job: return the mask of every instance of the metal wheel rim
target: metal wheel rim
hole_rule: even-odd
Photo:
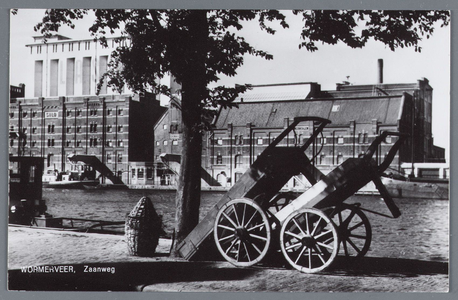
[[[225,260],[236,266],[251,266],[261,261],[267,255],[271,241],[271,227],[267,217],[261,207],[252,200],[243,198],[232,200],[225,204],[219,211],[215,219],[214,232],[214,237],[215,243],[219,251]]]
[[[316,209],[303,209],[291,214],[285,221],[282,226],[280,233],[280,244],[282,252],[285,258],[291,266],[300,271],[306,273],[314,273],[322,271],[331,265],[335,258],[339,250],[339,241],[336,227],[327,215],[321,211]]]

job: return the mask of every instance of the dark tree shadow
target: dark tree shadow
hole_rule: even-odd
[[[138,262],[140,263],[87,264],[90,268],[99,267],[115,267],[115,273],[102,273],[84,272],[86,264],[72,265],[76,273],[25,273],[20,270],[8,270],[8,286],[9,290],[50,291],[138,291],[148,284],[199,281],[218,281],[241,280],[254,274],[257,270],[231,267],[226,267],[210,262]]]
[[[48,291],[141,291],[145,286],[160,283],[224,281],[251,279],[262,274],[267,269],[291,269],[291,272],[300,272],[290,267],[280,256],[269,256],[264,262],[250,268],[236,268],[225,263],[196,261],[192,262],[148,262],[101,264],[86,264],[73,265],[75,273],[29,273],[18,270],[8,270],[8,284],[9,290]],[[358,259],[350,259],[343,257],[337,257],[332,266],[324,272],[316,273],[311,276],[323,276],[323,280],[326,280],[326,275],[355,277],[386,277],[395,278],[416,277],[424,275],[448,275],[448,263],[444,262],[374,257],[366,257]],[[85,272],[86,266],[93,267],[114,267],[115,273],[103,273]]]
[[[372,277],[415,277],[423,275],[449,275],[449,263],[440,261],[429,261],[409,259],[376,257],[364,257],[360,258],[337,256],[332,265],[326,270],[315,274],[322,275],[347,276]],[[282,268],[293,269],[285,260],[281,253],[272,253],[259,265],[266,268]]]
[[[449,275],[449,264],[446,262],[417,260],[411,259],[391,258],[373,257],[353,258],[337,257],[337,258],[331,268],[323,274],[329,274],[345,276],[359,276],[382,277],[415,277],[423,275]]]

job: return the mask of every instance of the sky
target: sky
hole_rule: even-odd
[[[270,35],[263,31],[253,22],[244,24],[244,28],[240,32],[253,47],[272,53],[274,57],[270,62],[258,57],[247,56],[242,67],[238,69],[236,77],[221,77],[220,84],[231,86],[238,84],[262,84],[304,82],[318,82],[324,91],[335,89],[337,83],[347,80],[352,84],[377,84],[377,59],[384,59],[384,83],[412,83],[426,77],[433,88],[433,136],[436,145],[446,149],[446,155],[449,155],[450,119],[450,27],[437,27],[433,36],[420,42],[422,53],[415,52],[413,48],[396,49],[394,52],[381,43],[371,42],[361,49],[353,49],[342,44],[332,45],[317,44],[319,51],[311,52],[298,48],[300,41],[301,21],[300,17],[295,17],[287,10],[287,21],[290,26],[289,30],[278,27],[276,35]],[[33,63],[28,59],[29,53],[25,45],[33,42],[33,36],[40,35],[32,29],[40,21],[44,14],[44,10],[24,9],[11,16],[10,49],[10,84],[15,85],[26,81],[24,76],[33,76]],[[63,27],[58,33],[74,39],[91,38],[87,30],[92,21],[90,17],[77,22],[75,29]],[[33,93],[33,86],[29,84],[26,87],[26,97]]]

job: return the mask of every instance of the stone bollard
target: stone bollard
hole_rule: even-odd
[[[162,218],[158,216],[151,201],[148,197],[142,197],[127,217],[125,225],[125,234],[128,247],[128,251],[130,255],[139,256],[154,256],[156,248],[158,244],[160,234],[163,233],[162,224]]]

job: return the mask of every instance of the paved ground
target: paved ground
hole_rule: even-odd
[[[321,274],[304,274],[285,266],[282,259],[269,259],[270,265],[259,265],[248,268],[236,268],[225,262],[189,262],[168,257],[170,246],[170,240],[160,240],[157,257],[145,258],[129,256],[123,236],[78,233],[27,228],[9,227],[9,289],[16,290],[138,291],[251,291],[336,292],[364,291],[379,292],[448,292],[448,262],[437,255],[424,258],[416,252],[404,253],[410,246],[381,249],[378,245],[388,243],[374,241],[377,250],[369,252],[367,256],[357,261],[337,259],[332,268]],[[48,273],[44,273],[46,269],[33,270],[33,268],[21,269],[28,266],[48,266]],[[53,266],[67,266],[67,272],[61,267],[61,273],[51,272]],[[392,232],[390,236],[395,236],[398,240],[403,238]]]

